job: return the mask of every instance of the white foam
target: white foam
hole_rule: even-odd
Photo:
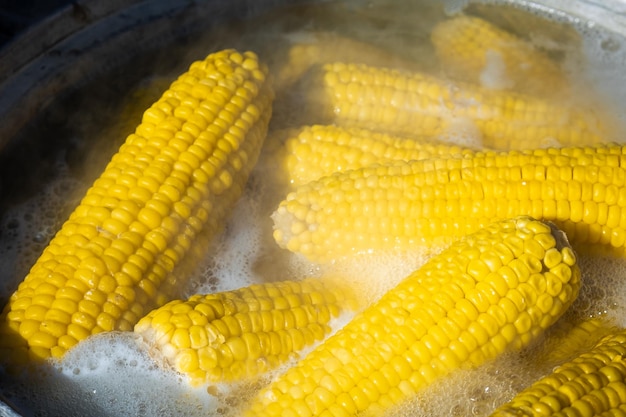
[[[361,302],[359,308],[364,308],[375,301],[426,262],[433,252],[427,253],[419,249],[410,254],[382,253],[371,256],[364,255],[351,260],[339,260],[332,264],[321,267],[318,272],[322,275],[332,276],[340,278],[357,292],[356,296]]]
[[[90,398],[95,404],[109,404],[108,415],[116,416],[123,415],[182,415],[186,416],[209,415],[216,409],[217,400],[202,390],[190,389],[185,379],[168,368],[160,366],[147,352],[146,347],[141,344],[141,340],[132,333],[109,333],[92,337],[69,352],[59,364],[61,374],[71,379],[75,385],[90,394]]]
[[[447,120],[448,124],[445,131],[438,139],[443,142],[471,149],[483,149],[483,139],[482,134],[472,119],[450,115]]]
[[[217,415],[216,410],[220,408],[219,400],[208,394],[205,389],[191,389],[184,378],[167,368],[163,367],[151,357],[139,338],[132,333],[112,332],[94,336],[84,341],[68,352],[62,360],[28,378],[25,382],[12,385],[4,393],[16,403],[25,403],[25,407],[30,407],[31,398],[44,398],[48,415],[83,416],[89,415],[100,416],[158,416],[162,415],[193,416],[208,416]]]
[[[582,277],[582,286],[578,300],[574,304],[573,309],[578,317],[587,317],[604,315],[618,325],[626,327],[626,279],[626,259],[580,257],[579,261]]]
[[[255,194],[248,193],[242,197],[234,209],[223,235],[218,238],[217,246],[205,260],[204,265],[199,272],[198,283],[193,289],[195,293],[206,293],[218,291],[226,291],[250,285],[264,280],[255,273],[255,265],[258,258],[263,253],[264,229],[266,221],[262,220],[259,211],[259,203]]]
[[[501,404],[507,401],[518,392],[527,385],[528,381],[533,381],[541,376],[545,369],[534,369],[531,363],[518,354],[508,354],[478,368],[470,370],[459,370],[429,386],[414,398],[386,413],[384,417],[419,417],[442,416],[488,416]],[[440,394],[445,391],[445,395]]]
[[[72,197],[78,194],[68,190],[79,190],[85,185],[70,175],[67,165],[59,157],[53,166],[57,176],[54,181],[49,184],[31,198],[9,207],[3,214],[0,225],[0,288],[0,300],[12,292],[27,273],[47,243],[51,239],[65,219],[69,209],[75,205],[78,201]]]
[[[479,77],[481,85],[489,89],[499,90],[513,87],[513,82],[507,73],[507,67],[501,53],[495,50],[488,50],[485,56],[486,62],[485,66],[481,72]]]

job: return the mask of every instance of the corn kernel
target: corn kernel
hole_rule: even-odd
[[[57,344],[58,338],[53,335],[43,331],[37,331],[30,335],[29,338],[30,344],[35,347],[47,349],[51,349],[53,347]]]

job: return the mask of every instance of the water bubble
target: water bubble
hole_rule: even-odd
[[[44,243],[47,239],[47,235],[43,232],[39,232],[35,234],[33,238],[34,242],[39,243]]]
[[[613,38],[606,38],[601,41],[600,46],[603,51],[610,52],[617,52],[621,49],[621,45],[620,42]]]

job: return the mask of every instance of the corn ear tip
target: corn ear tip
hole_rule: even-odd
[[[544,220],[543,222],[549,226],[551,230],[551,233],[554,237],[556,241],[556,248],[561,251],[567,248],[569,248],[574,259],[576,261],[576,256],[574,252],[567,236],[565,232],[554,223],[553,222]]]

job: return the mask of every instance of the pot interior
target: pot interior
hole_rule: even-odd
[[[616,124],[617,139],[624,120],[618,109],[626,102],[626,76],[623,71],[626,46],[623,34],[574,14],[536,2],[503,2],[352,0],[315,2],[291,1],[118,2],[119,9],[101,9],[97,2],[85,2],[86,14],[77,17],[66,11],[43,24],[57,29],[55,43],[15,62],[18,68],[6,69],[0,81],[0,114],[5,122],[0,128],[0,305],[4,305],[23,277],[112,155],[140,121],[142,113],[189,63],[219,49],[232,48],[255,51],[275,74],[286,64],[288,47],[299,42],[316,42],[323,36],[357,39],[413,63],[422,71],[439,75],[441,71],[429,37],[437,23],[459,12],[481,17],[533,42],[567,68],[581,94],[575,100],[594,102]],[[37,378],[24,381],[3,374],[0,379],[0,398],[19,415],[189,415],[231,415],[240,406],[238,396],[250,387],[238,387],[214,397],[202,389],[188,389],[182,377],[162,367],[139,347],[131,334],[105,335],[73,353],[69,360],[55,363]],[[258,281],[292,278],[294,274],[312,274],[313,265],[294,265],[293,260],[274,247],[262,181],[269,172],[259,168],[218,245],[197,270],[197,281],[187,292],[228,290]],[[476,371],[465,371],[424,393],[424,397],[409,404],[412,415],[485,415],[543,371],[529,366],[530,359],[513,355]],[[587,260],[583,267],[598,278],[586,286],[589,314],[605,310],[622,319],[624,284],[614,277],[626,277],[623,262]],[[289,88],[278,92],[271,130],[301,122],[306,105]],[[58,22],[73,21],[76,29],[71,33],[58,32]],[[610,294],[603,288],[609,283],[616,285]],[[41,27],[26,35],[34,38]],[[403,271],[394,266],[382,271]]]

